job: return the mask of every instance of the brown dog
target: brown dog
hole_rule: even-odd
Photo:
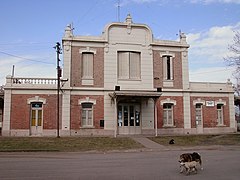
[[[182,163],[196,161],[194,162],[198,162],[201,167],[201,169],[203,169],[202,166],[202,162],[200,154],[196,152],[192,152],[194,153],[185,153],[180,155],[180,161],[179,159],[180,164]],[[180,173],[182,173],[184,169],[183,167],[185,166],[180,165],[181,169],[180,168]]]

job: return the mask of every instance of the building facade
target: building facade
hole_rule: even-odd
[[[71,27],[67,26],[62,40],[64,65],[60,97],[60,118],[57,120],[57,90],[56,79],[42,78],[23,78],[7,76],[5,88],[4,115],[2,134],[6,136],[56,136],[58,129],[61,136],[85,136],[97,135],[101,136],[108,135],[112,136],[136,134],[160,135],[165,134],[199,134],[236,132],[234,105],[234,96],[231,82],[221,83],[205,83],[189,82],[188,57],[189,46],[186,41],[186,36],[181,32],[179,41],[155,40],[151,30],[147,25],[134,23],[130,15],[128,15],[125,22],[110,23],[105,27],[101,36],[77,36],[73,35]],[[56,127],[59,121],[59,129]]]

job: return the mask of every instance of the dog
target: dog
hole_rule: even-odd
[[[180,168],[180,173],[182,173],[184,169],[182,165],[180,164],[182,163],[195,161],[198,162],[202,170],[203,170],[202,165],[201,155],[199,153],[195,152],[191,153],[185,153],[180,155],[180,159],[179,161],[181,169]]]
[[[197,172],[197,168],[196,168],[199,163],[200,162],[194,161],[190,161],[192,162],[182,162],[180,163],[180,167],[184,167],[181,169],[185,168],[186,172],[186,175],[189,175],[191,171],[192,172],[198,173]]]
[[[175,144],[174,139],[171,139],[169,142],[169,144]]]

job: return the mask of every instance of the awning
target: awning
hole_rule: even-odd
[[[111,98],[124,97],[135,97],[150,98],[159,98],[162,94],[161,92],[151,91],[114,91],[113,93],[109,93],[109,95]]]

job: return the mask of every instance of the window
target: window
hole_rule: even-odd
[[[124,79],[139,80],[141,75],[140,61],[140,53],[138,52],[118,52],[118,78],[120,79]]]
[[[90,52],[86,52],[82,53],[82,78],[85,79],[93,79],[93,62],[94,54]]]
[[[173,69],[172,56],[163,56],[164,64],[164,76],[166,80],[172,80],[173,78]]]
[[[31,103],[31,126],[42,126],[42,103],[40,102],[33,102],[35,103]]]
[[[195,108],[196,118],[196,125],[201,125],[202,123],[202,104],[198,103],[200,104],[196,104]]]
[[[82,103],[82,127],[93,127],[93,104],[91,103]]]
[[[217,104],[217,119],[218,125],[223,125],[223,104]]]
[[[165,103],[164,105],[163,103],[163,126],[173,126],[173,104],[169,103]]]

